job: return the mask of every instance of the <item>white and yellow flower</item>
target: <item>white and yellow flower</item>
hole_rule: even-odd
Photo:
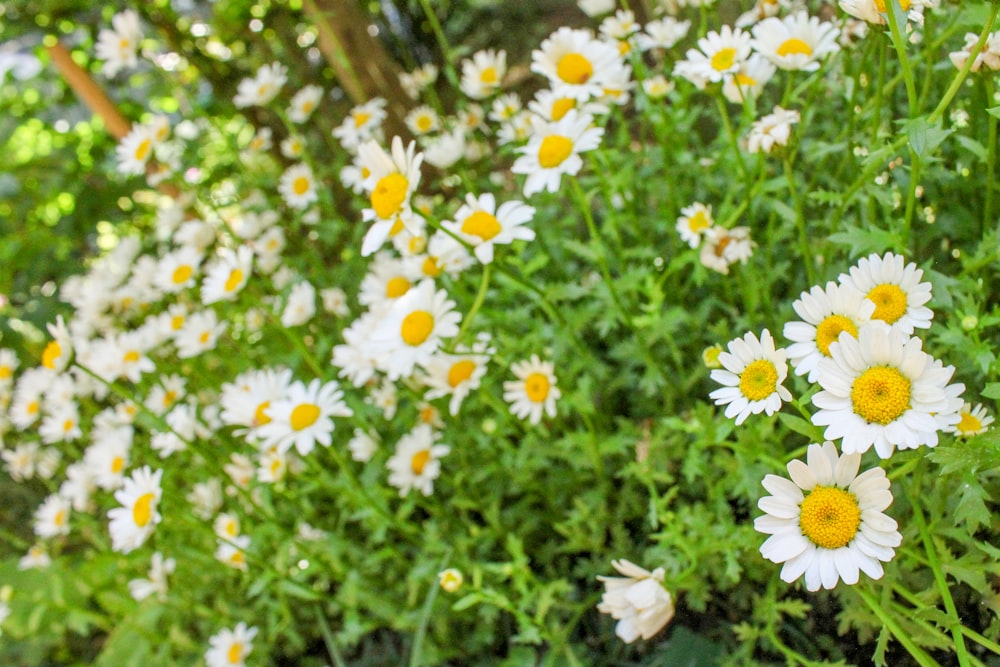
[[[764,56],[780,69],[787,70],[815,71],[819,68],[821,59],[840,50],[838,43],[839,30],[833,23],[820,21],[816,16],[809,17],[804,10],[781,18],[771,17],[756,24],[752,29],[753,39],[751,43],[753,49]]]
[[[297,92],[292,98],[287,112],[289,120],[300,124],[306,122],[318,106],[322,99],[323,94],[323,90],[320,86],[314,85],[306,85]]]
[[[343,393],[336,381],[324,383],[319,379],[313,379],[308,386],[296,381],[289,387],[287,397],[273,401],[263,412],[271,420],[258,428],[256,434],[266,446],[274,446],[284,453],[294,446],[302,456],[309,454],[317,443],[328,447],[332,441],[332,433],[335,427],[333,417],[351,417],[353,413],[343,400]]]
[[[561,27],[542,42],[539,49],[533,50],[531,70],[546,77],[555,91],[560,94],[572,97],[582,102],[602,95],[604,84],[624,66],[617,47],[597,39],[589,30]]]
[[[370,141],[359,146],[358,153],[363,172],[367,170],[368,175],[362,185],[369,194],[370,207],[362,211],[365,221],[374,221],[364,238],[361,251],[363,256],[368,256],[380,248],[396,227],[403,229],[414,215],[410,206],[410,199],[420,181],[420,165],[423,159],[422,153],[417,153],[414,141],[404,150],[402,139],[394,136],[391,146],[391,155],[385,152],[377,142]]]
[[[281,64],[277,62],[261,66],[253,78],[244,78],[238,85],[237,93],[233,100],[234,104],[239,108],[243,108],[256,105],[261,106],[265,105],[274,99],[287,80],[287,68]]]
[[[34,534],[42,538],[49,538],[69,534],[70,528],[69,521],[72,509],[69,501],[56,493],[47,497],[43,503],[37,509],[34,516]]]
[[[532,425],[538,424],[541,420],[543,413],[551,418],[556,416],[556,402],[561,396],[561,392],[556,385],[557,379],[554,373],[554,364],[550,361],[541,361],[537,354],[533,354],[529,360],[522,360],[513,364],[510,369],[518,379],[513,381],[505,381],[503,385],[503,397],[510,405],[512,415],[523,419],[527,418]]]
[[[793,309],[802,320],[785,323],[783,337],[793,342],[787,349],[788,357],[797,375],[807,375],[808,382],[817,382],[820,360],[830,356],[830,346],[838,340],[841,333],[846,331],[855,338],[860,329],[869,322],[875,307],[864,295],[851,287],[829,281],[825,287],[814,286],[793,303]]]
[[[509,244],[516,240],[532,240],[536,237],[533,230],[523,225],[532,219],[535,209],[519,201],[506,201],[497,208],[494,196],[490,193],[481,194],[478,198],[471,193],[466,195],[465,204],[456,212],[454,221],[445,221],[442,226],[474,246],[474,254],[482,264],[492,263],[495,244]]]
[[[207,305],[221,301],[233,301],[246,284],[252,272],[253,252],[251,248],[245,245],[240,245],[235,251],[226,247],[220,251],[219,255],[207,270],[204,280],[201,286],[201,297],[203,305]]]
[[[123,553],[129,553],[143,544],[149,537],[162,518],[158,511],[158,507],[162,494],[161,486],[162,470],[152,471],[148,466],[144,466],[125,479],[123,488],[115,492],[115,499],[123,506],[112,509],[107,513],[110,520],[109,528],[113,550]]]
[[[871,319],[881,320],[906,334],[912,334],[915,328],[930,328],[933,312],[924,305],[931,299],[932,285],[928,282],[920,282],[924,272],[912,262],[904,266],[905,260],[902,256],[889,252],[880,257],[875,253],[861,260],[845,274],[839,275],[839,282],[850,286],[864,294],[876,307]]]
[[[764,328],[759,340],[753,332],[749,332],[742,338],[737,338],[727,344],[728,352],[720,353],[718,359],[724,368],[711,371],[711,379],[725,386],[710,393],[716,405],[726,405],[725,416],[734,419],[738,426],[750,415],[763,412],[770,416],[780,409],[783,401],[792,401],[792,396],[782,384],[787,376],[786,350],[775,348],[774,340],[769,331]]]
[[[138,15],[134,10],[129,9],[116,14],[112,18],[112,29],[102,28],[99,33],[97,42],[95,46],[95,55],[97,59],[105,61],[102,67],[102,73],[108,77],[114,77],[122,68],[135,68],[138,63],[137,53],[143,37]]]
[[[987,431],[994,421],[994,417],[990,415],[986,408],[980,404],[973,405],[965,401],[959,413],[959,422],[950,426],[945,430],[952,433],[961,438],[966,438],[981,434]]]
[[[249,627],[241,621],[232,629],[223,629],[211,637],[209,641],[210,647],[205,654],[205,661],[208,667],[245,667],[245,661],[252,651],[252,643],[258,632],[256,627]]]
[[[700,87],[706,82],[710,83],[723,81],[727,77],[736,75],[742,63],[747,60],[751,52],[751,34],[724,24],[719,32],[711,31],[697,42],[698,49],[689,49],[686,53],[686,60],[677,64],[675,71]]]
[[[676,224],[676,228],[682,239],[693,249],[699,246],[705,232],[714,225],[711,206],[695,202],[682,209]]]
[[[626,643],[630,643],[639,638],[647,640],[656,635],[674,617],[674,604],[671,594],[663,585],[665,570],[661,567],[651,572],[625,559],[611,561],[612,565],[622,577],[597,576],[604,585],[605,591],[597,608],[600,612],[609,614],[618,621],[615,630],[616,635]]]
[[[414,487],[425,496],[433,494],[433,481],[439,477],[441,468],[440,459],[452,451],[448,445],[438,444],[439,434],[426,424],[420,424],[400,439],[396,447],[394,455],[388,459],[386,465],[390,472],[388,483],[399,490],[399,495],[404,498]]]
[[[489,49],[477,51],[471,58],[463,61],[462,66],[462,76],[460,88],[465,95],[472,99],[479,100],[490,96],[500,89],[507,68],[505,51]]]
[[[580,114],[575,109],[567,112],[559,121],[538,124],[528,144],[517,151],[521,154],[510,169],[514,173],[527,175],[523,191],[526,198],[540,191],[558,192],[562,174],[575,175],[582,168],[583,162],[578,154],[598,148],[605,130],[593,125],[593,117],[588,114]]]

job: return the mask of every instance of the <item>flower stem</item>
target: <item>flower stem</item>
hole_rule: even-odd
[[[908,100],[910,118],[916,118],[918,101],[912,67],[906,51],[906,42],[901,32],[898,18],[903,15],[899,0],[891,0],[886,12],[892,44],[896,51],[903,76]]]
[[[317,603],[316,608],[317,623],[322,634],[325,646],[330,657],[336,667],[346,667],[346,663],[337,648],[335,640],[329,626],[329,622],[322,608],[322,603]]]
[[[432,582],[423,606],[411,649],[409,664],[410,667],[419,667],[422,663],[422,649],[427,630],[433,610],[433,606],[439,589],[437,582]],[[437,569],[440,572],[446,567],[453,551],[449,548],[442,559]]]
[[[997,130],[998,120],[990,116],[986,118],[988,123],[987,142],[987,174],[985,182],[985,198],[980,229],[980,236],[994,221],[993,209],[994,205],[994,193],[996,186],[997,138]],[[983,79],[987,105],[992,105],[994,98],[994,92],[995,88],[993,78],[985,75]]]
[[[491,264],[484,264],[483,271],[479,288],[473,303],[463,321],[459,331],[455,339],[456,344],[463,340],[476,314],[484,302],[489,285],[491,273]]]
[[[861,586],[854,587],[854,589],[871,610],[879,619],[896,640],[904,647],[921,667],[935,667],[938,663],[922,650],[898,624],[891,614],[884,609],[872,593]]]
[[[806,269],[809,284],[815,284],[815,274],[814,259],[809,240],[801,199],[795,179],[790,158],[786,156],[783,161],[785,175],[795,208],[796,224],[799,232],[802,260]]]
[[[743,181],[748,187],[751,182],[751,176],[747,167],[741,156],[738,139],[729,117],[728,110],[726,106],[724,97],[720,94],[715,97],[719,113],[732,149],[734,159],[738,166],[743,177]],[[747,199],[749,200],[749,191]]]

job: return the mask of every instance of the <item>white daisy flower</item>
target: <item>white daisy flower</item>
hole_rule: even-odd
[[[107,490],[119,489],[124,484],[124,475],[129,463],[129,454],[133,442],[134,428],[129,425],[121,425],[112,427],[102,428],[99,433],[96,428],[93,433],[93,442],[84,453],[84,462],[98,487]]]
[[[280,319],[283,326],[288,327],[298,326],[307,322],[312,318],[316,311],[315,299],[316,295],[315,289],[309,281],[303,280],[292,287]]]
[[[350,309],[347,302],[347,296],[343,289],[336,287],[327,288],[321,289],[319,293],[322,305],[324,311],[338,317],[345,317],[350,314]]]
[[[333,136],[337,138],[343,147],[350,152],[354,152],[362,143],[375,139],[387,114],[385,110],[386,99],[376,97],[361,105],[355,106],[344,119],[340,125],[332,131]]]
[[[830,345],[838,341],[841,332],[846,332],[855,338],[860,329],[870,321],[875,305],[854,288],[829,281],[825,288],[814,286],[793,303],[793,308],[802,321],[787,322],[782,335],[793,343],[787,349],[788,357],[797,375],[807,375],[808,382],[817,382],[820,360],[830,356]]]
[[[527,418],[532,425],[538,424],[541,420],[543,413],[550,417],[556,417],[556,402],[561,396],[561,392],[556,385],[557,379],[554,373],[554,364],[550,361],[542,362],[536,353],[530,359],[517,362],[511,366],[511,370],[518,379],[514,381],[505,381],[503,387],[503,399],[510,404],[511,414],[522,419]]]
[[[391,381],[411,375],[417,365],[425,365],[440,347],[442,339],[454,336],[458,333],[461,314],[454,311],[455,303],[449,299],[446,290],[435,290],[433,281],[425,279],[393,303],[371,334],[371,348],[379,353],[379,363]]]
[[[287,68],[281,64],[276,62],[260,66],[254,77],[243,79],[238,85],[237,93],[233,100],[234,104],[239,108],[243,108],[256,105],[263,106],[273,100],[287,80]]]
[[[870,23],[881,25],[886,25],[887,0],[839,0],[839,7],[852,16]],[[919,23],[923,23],[923,11],[925,6],[934,6],[930,0],[898,0],[902,11],[907,12],[908,20]]]
[[[722,274],[728,274],[730,266],[738,262],[744,265],[752,254],[755,244],[750,238],[750,227],[741,226],[728,229],[713,225],[703,231],[704,241],[701,247],[699,258],[703,265]]]
[[[834,588],[840,579],[849,585],[858,583],[860,571],[875,579],[880,579],[884,572],[881,563],[891,561],[902,539],[895,521],[882,513],[893,501],[888,478],[879,466],[858,475],[861,454],[838,455],[834,444],[828,441],[822,444],[810,444],[806,462],[792,460],[787,467],[791,480],[769,473],[762,484],[772,495],[761,498],[757,506],[767,514],[756,519],[754,525],[757,531],[771,535],[760,548],[761,555],[775,563],[784,563],[780,577],[790,584],[804,575],[806,588],[810,591]]]
[[[433,166],[443,170],[449,168],[465,156],[466,146],[465,129],[459,126],[448,132],[442,133],[432,141],[426,144],[424,148],[424,156],[426,161]]]
[[[256,476],[257,482],[268,483],[277,483],[284,479],[288,469],[288,453],[281,452],[276,449],[267,449],[259,456]]]
[[[168,589],[168,577],[175,571],[176,563],[175,559],[171,558],[164,559],[162,553],[156,552],[152,555],[149,573],[146,578],[134,579],[128,582],[129,592],[135,600],[141,601],[155,594],[160,602],[166,601]]]
[[[291,135],[282,140],[279,146],[282,155],[291,160],[297,160],[301,158],[305,152],[306,148],[305,140],[301,137],[296,135]],[[279,185],[279,193],[283,193]],[[289,189],[294,191],[294,187]],[[286,195],[286,201],[289,199]]]
[[[116,149],[116,153],[118,161],[118,171],[125,175],[140,175],[145,173],[147,163],[153,154],[153,137],[150,129],[146,125],[136,124],[131,129],[127,135],[121,139]]]
[[[107,513],[110,520],[109,528],[113,550],[123,553],[128,553],[142,545],[146,541],[162,518],[158,511],[158,506],[162,493],[161,486],[162,470],[152,471],[148,466],[144,466],[124,481],[124,487],[115,492],[115,499],[123,506],[112,509]]]
[[[240,245],[235,251],[229,248],[225,248],[220,251],[219,256],[206,271],[206,275],[201,287],[201,297],[203,305],[207,305],[221,301],[233,301],[245,285],[252,272],[253,252],[251,248],[245,245]]]
[[[157,267],[154,282],[159,289],[167,293],[176,293],[194,285],[203,256],[202,252],[197,248],[189,246],[183,246],[164,255],[160,260]]]
[[[331,364],[340,369],[337,377],[346,378],[356,387],[361,387],[371,380],[381,364],[380,360],[384,355],[379,351],[373,349],[371,343],[372,336],[380,323],[380,315],[368,312],[358,318],[341,332],[345,343],[333,347]]]
[[[11,349],[0,348],[0,390],[8,388],[13,384],[14,374],[20,363],[15,353]]]
[[[937,430],[943,427],[939,417],[946,415],[958,421],[945,389],[955,369],[951,366],[943,367],[921,349],[922,341],[874,320],[860,329],[856,339],[847,331],[842,332],[836,344],[830,346],[830,358],[820,359],[817,380],[823,390],[812,397],[813,404],[820,410],[811,417],[814,424],[827,427],[824,437],[832,440],[843,438],[841,446],[844,453],[864,453],[873,445],[880,458],[888,458],[895,448],[908,449],[923,445],[936,446],[938,442]]]
[[[875,253],[861,260],[845,274],[839,276],[839,283],[852,286],[877,305],[871,319],[883,321],[906,334],[912,334],[915,328],[929,328],[934,313],[924,305],[931,299],[932,285],[928,282],[920,282],[924,272],[912,262],[904,266],[905,259],[900,255],[889,252],[880,257]]]
[[[229,513],[221,513],[213,520],[213,531],[217,537],[228,540],[230,540],[240,535],[240,523],[239,519],[235,514]]]
[[[725,386],[710,393],[716,405],[726,405],[725,417],[735,419],[736,426],[742,424],[749,415],[764,412],[769,416],[780,410],[783,401],[793,400],[791,394],[782,385],[787,376],[786,350],[775,348],[774,340],[769,331],[764,328],[759,340],[753,332],[749,332],[742,338],[737,338],[727,344],[728,352],[720,353],[718,360],[724,368],[711,371],[711,379]]]
[[[80,419],[76,405],[71,403],[54,410],[42,420],[38,432],[43,444],[53,444],[59,442],[71,442],[79,439],[83,435],[80,425]]]
[[[533,50],[531,70],[547,78],[556,92],[582,101],[601,96],[604,84],[624,66],[617,48],[596,38],[590,31],[561,27],[542,42],[539,49]]]
[[[404,120],[409,130],[416,136],[422,136],[439,130],[441,126],[440,118],[435,110],[429,106],[425,105],[421,105],[408,112]]]
[[[351,453],[352,459],[362,463],[371,460],[378,448],[378,441],[375,435],[366,432],[359,428],[355,428],[352,438],[348,443],[348,448]]]
[[[505,51],[489,49],[477,51],[471,58],[463,61],[462,68],[461,91],[469,98],[479,100],[487,97],[497,92],[500,88],[507,69]]]
[[[318,379],[313,379],[307,387],[301,382],[296,382],[289,387],[287,397],[273,402],[263,411],[271,420],[258,428],[256,434],[266,446],[275,446],[279,451],[286,452],[294,445],[302,456],[309,454],[317,443],[329,447],[332,441],[331,435],[335,427],[333,417],[351,417],[353,413],[343,400],[343,393],[335,381],[324,383]]]
[[[362,280],[359,290],[358,301],[373,311],[381,311],[409,292],[421,274],[419,267],[412,261],[394,256],[390,251],[378,252],[369,266],[368,272]]]
[[[214,310],[208,309],[191,314],[185,319],[184,323],[174,336],[174,340],[179,358],[191,358],[214,348],[218,338],[226,329],[228,325],[224,322],[220,323]]]
[[[679,21],[669,15],[646,23],[641,33],[637,37],[637,43],[642,52],[657,48],[664,49],[671,48],[687,35],[691,25],[689,20]]]
[[[209,641],[210,647],[205,654],[205,661],[208,667],[245,667],[245,660],[252,651],[252,643],[258,632],[256,627],[249,627],[241,621],[232,629],[223,629],[211,637]]]
[[[314,85],[307,85],[302,88],[292,97],[288,111],[288,117],[292,122],[300,124],[306,122],[319,105],[323,95],[323,90],[320,86]]]
[[[102,28],[98,36],[98,40],[95,46],[95,55],[97,59],[105,61],[102,67],[102,73],[108,77],[114,77],[122,68],[135,68],[138,63],[137,53],[143,36],[138,15],[134,10],[129,9],[114,15],[112,19],[112,29]]]
[[[411,99],[417,99],[421,91],[431,85],[437,80],[439,72],[437,66],[432,63],[427,63],[408,73],[400,73],[399,78],[400,86]]]
[[[988,413],[987,409],[980,404],[973,405],[968,402],[964,402],[959,414],[959,422],[945,429],[947,432],[954,433],[957,437],[966,438],[981,434],[986,432],[994,421],[994,417]]]
[[[703,234],[714,225],[711,206],[707,206],[699,202],[695,202],[681,210],[681,215],[677,221],[676,228],[682,239],[693,249],[699,247]]]
[[[439,352],[424,366],[425,374],[422,379],[428,390],[424,395],[424,399],[431,400],[444,396],[449,396],[449,413],[453,416],[458,414],[462,401],[472,391],[479,388],[481,379],[485,376],[492,349],[478,344],[472,351],[461,345],[454,354]]]
[[[295,209],[304,209],[317,200],[318,196],[314,177],[311,168],[306,164],[300,163],[287,168],[279,179],[278,190],[287,205]]]
[[[245,535],[240,535],[231,538],[223,539],[221,538],[217,539],[217,547],[214,558],[232,568],[247,571],[248,567],[246,552],[250,545],[250,537]]]
[[[665,97],[674,90],[674,83],[661,74],[657,74],[647,78],[642,81],[642,86],[643,90],[648,97],[655,100],[659,100]]]
[[[475,247],[474,254],[482,264],[492,263],[495,244],[509,244],[517,239],[530,241],[536,237],[533,230],[523,225],[532,219],[535,209],[519,201],[506,201],[497,208],[494,196],[490,193],[481,194],[478,198],[470,193],[466,195],[465,204],[456,212],[454,221],[446,221],[441,225]]]
[[[50,538],[62,535],[68,535],[70,530],[69,521],[72,509],[69,501],[58,494],[49,495],[36,511],[34,517],[34,534],[42,538]]]
[[[774,146],[786,146],[790,138],[791,126],[798,123],[801,115],[795,110],[786,110],[779,106],[775,106],[771,114],[762,117],[752,123],[750,131],[747,137],[747,150],[751,153],[770,153]]]
[[[772,79],[777,69],[771,62],[758,53],[754,53],[746,60],[741,62],[736,73],[724,79],[722,91],[727,100],[735,104],[742,104],[744,100],[756,98],[761,92],[766,84]]]
[[[359,146],[358,153],[363,169],[367,169],[368,175],[363,184],[365,190],[369,192],[370,208],[364,210],[363,216],[366,221],[375,221],[366,233],[362,246],[362,255],[367,256],[376,251],[390,235],[394,225],[399,224],[405,226],[413,214],[410,208],[410,199],[420,180],[420,166],[424,155],[416,153],[415,143],[411,142],[405,150],[400,137],[393,137],[390,156],[374,141],[367,142]]]
[[[662,586],[665,572],[662,567],[651,572],[625,559],[611,561],[613,566],[623,577],[597,576],[598,580],[604,583],[605,591],[597,608],[600,612],[609,614],[618,621],[615,630],[616,635],[626,643],[630,643],[639,638],[647,640],[656,635],[674,617],[674,604],[671,594]]]
[[[388,459],[386,465],[390,472],[388,483],[398,489],[400,497],[405,497],[414,487],[425,496],[433,494],[433,483],[440,473],[440,458],[450,453],[451,447],[436,443],[440,435],[427,424],[419,424],[412,431],[401,438],[397,444],[394,455]]]
[[[528,144],[517,151],[521,154],[510,169],[514,173],[528,175],[524,187],[524,196],[528,197],[543,190],[558,192],[562,174],[576,175],[584,164],[578,153],[594,150],[600,145],[604,132],[603,128],[593,126],[593,117],[588,114],[579,114],[575,109],[569,111],[559,121],[539,124]]]
[[[698,49],[689,49],[686,53],[687,60],[677,64],[676,72],[698,85],[699,82],[719,82],[728,76],[735,75],[739,70],[741,63],[747,60],[751,52],[751,37],[749,33],[724,25],[720,32],[711,31],[704,37],[698,40]]]
[[[816,16],[809,17],[804,10],[781,18],[774,17],[768,18],[755,25],[752,30],[753,38],[751,44],[754,50],[760,53],[780,69],[787,70],[815,71],[819,68],[821,59],[830,54],[837,52],[840,48],[837,42],[839,30],[833,23],[820,21]]]
[[[41,569],[48,568],[51,564],[51,558],[47,553],[42,545],[36,544],[29,548],[28,552],[18,560],[18,570]]]

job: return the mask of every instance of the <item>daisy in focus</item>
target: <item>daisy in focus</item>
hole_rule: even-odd
[[[343,400],[343,393],[335,381],[324,383],[318,378],[312,380],[308,386],[300,382],[293,383],[288,389],[287,399],[273,401],[262,413],[270,420],[257,429],[256,434],[266,446],[276,446],[280,452],[287,452],[293,445],[301,455],[308,455],[314,448],[316,443],[326,446],[331,445],[334,426],[333,417],[348,417],[354,414]]]
[[[830,356],[830,346],[839,339],[840,334],[845,331],[855,338],[863,326],[869,322],[875,305],[855,289],[829,281],[825,288],[814,286],[793,303],[793,308],[802,320],[786,323],[783,332],[784,337],[793,342],[787,349],[788,357],[797,375],[808,375],[808,382],[817,382],[819,363],[822,358]]]
[[[492,263],[495,244],[510,244],[516,239],[530,241],[536,237],[533,230],[522,225],[532,219],[536,209],[519,201],[507,201],[497,207],[493,194],[485,193],[477,197],[470,193],[466,195],[465,204],[456,212],[454,221],[445,222],[441,225],[475,247],[473,253],[482,264]]]
[[[924,272],[912,262],[904,265],[905,260],[902,256],[889,252],[880,257],[875,253],[861,260],[845,274],[839,275],[839,282],[858,290],[877,305],[871,319],[881,320],[906,334],[912,334],[915,328],[930,328],[933,312],[924,305],[931,299],[932,285],[928,282],[920,282]]]
[[[747,60],[751,52],[751,37],[749,33],[723,25],[720,32],[710,31],[697,42],[698,49],[689,49],[686,53],[686,60],[677,63],[675,71],[701,89],[708,83],[719,82],[737,73],[741,63]]]
[[[558,121],[550,123],[539,123],[527,145],[518,149],[521,154],[510,169],[514,173],[528,175],[523,188],[524,196],[528,197],[543,190],[554,193],[558,191],[562,174],[576,175],[584,164],[578,154],[598,148],[604,133],[604,128],[593,126],[593,117],[588,114],[580,114],[574,109],[569,111]]]
[[[209,641],[210,647],[204,655],[207,667],[245,667],[245,660],[252,651],[252,643],[258,632],[257,628],[253,626],[249,627],[241,621],[232,629],[223,629],[211,637]]]
[[[820,66],[820,60],[830,54],[837,52],[840,48],[837,42],[839,30],[833,23],[825,22],[821,23],[818,17],[809,17],[804,10],[781,18],[773,17],[763,20],[752,28],[753,39],[751,43],[754,50],[760,53],[780,69],[787,70],[816,71]]]
[[[471,59],[463,60],[462,67],[461,91],[471,99],[479,100],[490,96],[500,89],[507,68],[505,51],[489,49],[476,52]]]
[[[158,511],[158,506],[162,493],[161,486],[162,470],[152,471],[148,466],[144,466],[125,479],[123,488],[114,492],[115,499],[123,506],[109,510],[108,515],[110,520],[109,529],[112,541],[112,549],[121,553],[126,554],[141,546],[149,537],[162,518]]]
[[[561,27],[542,42],[539,49],[532,52],[531,71],[540,74],[548,79],[553,90],[582,102],[602,95],[605,83],[614,79],[616,75],[624,66],[617,48],[596,38],[590,31]]]
[[[792,401],[792,395],[781,385],[787,376],[786,350],[775,348],[773,336],[764,328],[759,340],[753,331],[728,343],[728,352],[719,353],[718,361],[724,368],[711,371],[711,379],[725,386],[710,393],[716,405],[726,405],[725,417],[735,419],[736,426],[742,424],[749,415],[764,412],[769,416],[780,410],[783,401]]]
[[[359,146],[358,153],[363,172],[367,169],[368,175],[363,183],[364,189],[369,192],[370,208],[364,209],[363,216],[366,221],[374,221],[365,236],[362,245],[362,256],[368,256],[380,248],[396,226],[405,227],[414,214],[410,206],[410,199],[420,180],[420,166],[424,155],[416,153],[415,143],[411,142],[405,150],[401,138],[393,137],[390,154],[386,153],[377,142],[370,141]]]
[[[440,435],[427,424],[419,424],[409,433],[401,438],[396,447],[394,455],[385,463],[390,472],[389,484],[398,489],[400,497],[405,497],[414,487],[426,496],[433,494],[433,482],[440,474],[440,458],[450,453],[451,449],[448,445],[436,444]]]
[[[895,521],[882,512],[893,502],[889,480],[881,467],[872,468],[859,475],[860,453],[838,456],[836,446],[828,441],[822,444],[810,444],[807,453],[807,461],[793,460],[786,465],[791,480],[769,473],[762,484],[772,495],[761,498],[757,506],[767,513],[754,521],[755,529],[770,536],[759,549],[763,557],[775,563],[783,563],[780,578],[790,584],[804,575],[807,590],[833,589],[841,579],[848,585],[857,584],[861,571],[873,579],[879,579],[885,574],[881,563],[891,561],[902,539]]]
[[[485,375],[490,357],[495,350],[489,346],[488,341],[480,341],[470,350],[461,345],[454,354],[439,352],[425,366],[425,375],[422,379],[428,390],[423,397],[429,401],[444,396],[450,396],[449,405],[449,413],[453,416],[458,414],[462,401],[472,391],[479,388],[481,380]]]
[[[820,410],[811,417],[814,424],[827,427],[823,437],[833,440],[842,438],[841,448],[844,453],[863,453],[873,446],[880,458],[888,458],[896,447],[903,449],[937,445],[939,428],[958,422],[959,418],[945,389],[955,369],[951,366],[945,367],[922,351],[922,341],[880,322],[872,322],[858,331],[857,339],[845,330],[829,348],[830,357],[820,360],[816,379],[823,390],[812,397],[812,402]]]
[[[671,594],[662,586],[665,572],[662,567],[650,572],[626,559],[612,561],[613,568],[624,577],[597,576],[598,580],[604,583],[605,591],[597,608],[600,612],[609,614],[618,621],[615,630],[616,635],[626,643],[630,643],[641,637],[645,640],[654,637],[674,617],[674,604]]]
[[[510,368],[518,380],[504,382],[503,399],[511,404],[510,408],[513,415],[522,419],[527,418],[532,425],[537,425],[541,420],[543,413],[551,418],[556,416],[556,402],[561,396],[561,392],[556,385],[557,379],[554,373],[554,364],[550,361],[541,361],[537,354],[533,354],[529,360],[524,360],[514,363]]]

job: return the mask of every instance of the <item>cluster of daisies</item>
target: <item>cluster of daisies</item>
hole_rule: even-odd
[[[773,414],[793,397],[784,386],[790,361],[795,373],[821,389],[812,396],[814,425],[825,427],[826,443],[810,445],[806,462],[794,460],[787,465],[791,480],[768,474],[762,484],[772,495],[762,498],[758,506],[767,513],[755,521],[757,530],[771,535],[760,550],[764,557],[783,566],[780,577],[789,583],[804,575],[807,589],[833,588],[839,580],[854,585],[862,572],[876,579],[883,575],[882,563],[891,560],[901,539],[896,522],[882,513],[893,501],[884,469],[876,466],[858,475],[862,455],[872,448],[881,459],[889,458],[895,450],[938,445],[940,431],[966,437],[984,432],[994,419],[980,406],[962,401],[965,385],[950,382],[955,369],[928,355],[913,331],[930,327],[933,313],[925,304],[931,299],[931,283],[922,282],[923,271],[892,252],[863,258],[835,282],[814,286],[792,304],[800,319],[786,323],[782,334],[791,344],[779,349],[767,328],[758,336],[751,332],[728,343],[728,351],[718,355],[718,367],[710,376],[723,386],[709,395],[740,425],[752,414]]]

